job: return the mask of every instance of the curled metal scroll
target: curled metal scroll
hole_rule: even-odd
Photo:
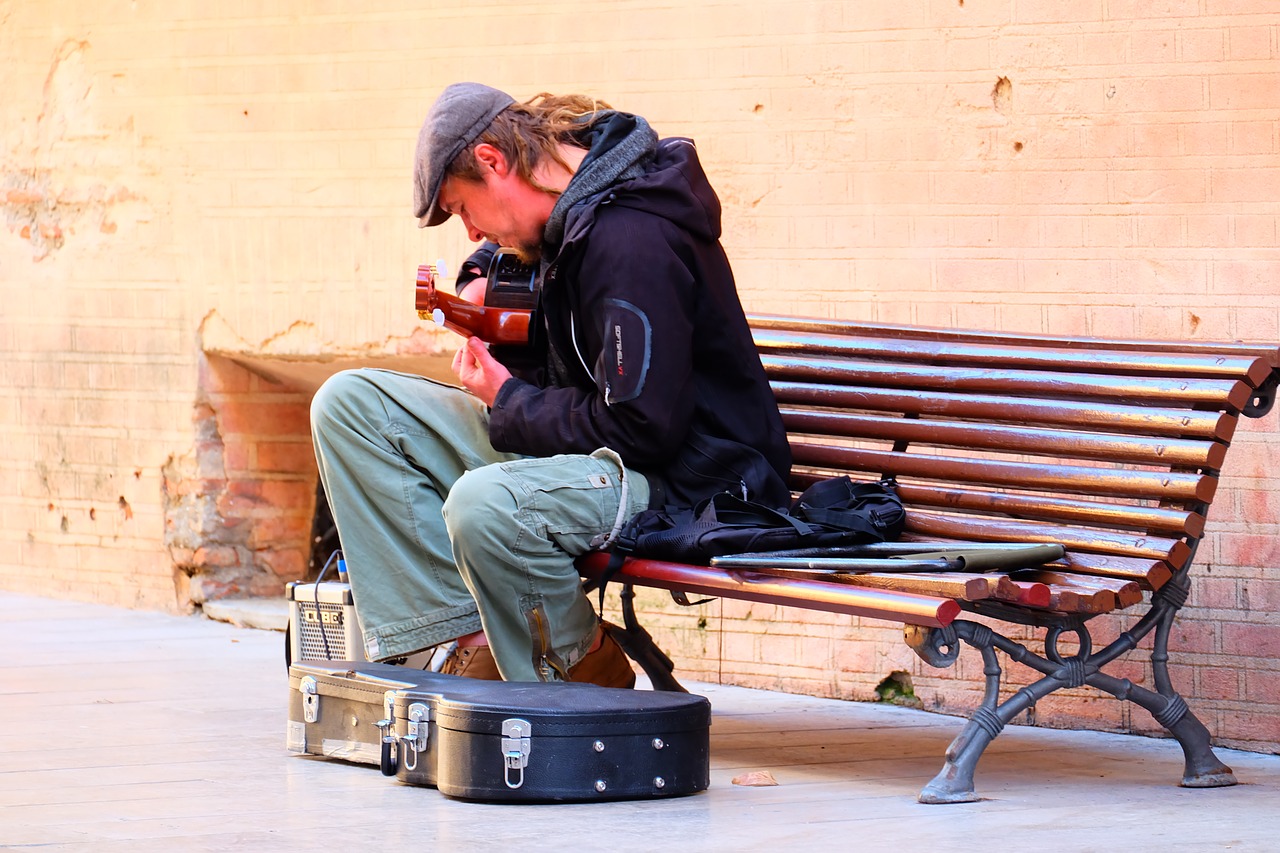
[[[904,626],[904,638],[907,645],[923,660],[930,665],[939,668],[948,667],[958,659],[960,648],[960,640],[953,626],[934,628],[908,624]]]

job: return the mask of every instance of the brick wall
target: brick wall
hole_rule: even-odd
[[[305,576],[308,568],[310,538],[315,507],[316,466],[308,429],[310,394],[266,379],[223,357],[201,359],[197,400],[191,416],[195,441],[190,454],[170,458],[163,468],[164,544],[174,565],[178,601],[196,603],[230,596],[279,595],[285,582]]]
[[[434,93],[453,79],[482,79],[525,98],[541,90],[590,92],[647,116],[663,134],[695,136],[725,206],[725,241],[749,308],[865,319],[1105,335],[1279,340],[1280,40],[1274,4],[1265,0],[933,0],[665,2],[547,4],[281,0],[267,5],[0,0],[0,353],[0,588],[160,608],[185,608],[209,595],[270,590],[302,568],[311,471],[299,416],[312,383],[335,366],[446,348],[408,310],[413,272],[420,262],[463,257],[461,228],[417,230],[410,216],[409,160],[417,127]],[[1177,649],[1176,677],[1222,741],[1272,750],[1280,743],[1277,429],[1274,419],[1242,429],[1235,475],[1223,484]],[[890,672],[908,671],[925,704],[952,709],[972,704],[974,682],[923,669],[901,645],[896,626],[724,602],[679,615],[651,602],[686,671],[784,689],[866,698]],[[1037,707],[1038,722],[1147,730],[1108,700],[1072,698]],[[978,662],[964,658],[957,674],[972,677]]]

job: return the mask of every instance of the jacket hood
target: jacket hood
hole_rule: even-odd
[[[701,165],[694,142],[685,138],[674,137],[661,140],[655,153],[643,175],[617,184],[610,192],[611,204],[643,211],[663,217],[700,238],[717,241],[721,234],[721,205]]]

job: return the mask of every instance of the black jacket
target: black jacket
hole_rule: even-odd
[[[605,446],[619,453],[628,467],[645,474],[653,489],[652,505],[689,505],[724,489],[779,508],[791,502],[786,482],[791,462],[784,429],[738,299],[730,266],[720,245],[720,206],[689,139],[663,139],[640,177],[623,181],[569,209],[563,242],[544,262],[540,312],[545,325],[545,368],[533,383],[515,377],[502,385],[491,410],[490,437],[496,449],[536,456],[590,452]]]

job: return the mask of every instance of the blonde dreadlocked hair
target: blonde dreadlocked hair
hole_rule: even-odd
[[[526,102],[513,104],[498,115],[476,140],[456,157],[446,170],[446,176],[473,181],[481,181],[481,169],[474,156],[475,147],[483,142],[498,149],[521,177],[540,190],[559,194],[535,179],[534,170],[549,158],[567,169],[568,165],[559,152],[559,145],[568,144],[583,147],[582,138],[598,113],[612,108],[606,103],[593,97],[575,94],[558,96],[541,92]]]

